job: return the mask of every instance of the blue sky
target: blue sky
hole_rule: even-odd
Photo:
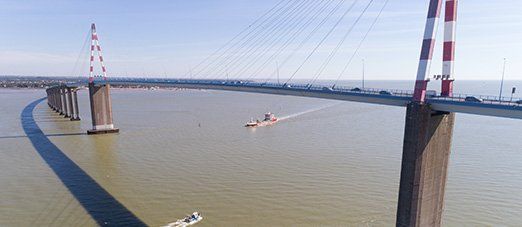
[[[0,75],[68,76],[86,73],[87,67],[80,67],[88,60],[82,57],[80,63],[75,66],[91,22],[96,22],[109,75],[134,76],[161,76],[178,77],[185,76],[190,69],[276,4],[280,0],[190,0],[148,1],[100,1],[30,0],[24,1],[0,0]],[[522,1],[502,0],[491,1],[481,0],[460,0],[456,63],[456,79],[462,80],[481,79],[496,80],[500,78],[503,58],[508,58],[506,79],[522,80]],[[411,80],[415,78],[428,1],[391,0],[378,22],[342,79],[358,79],[361,71],[361,59],[365,58],[367,79],[396,79]],[[336,78],[384,0],[376,0],[321,76],[321,80]],[[356,10],[346,18],[298,73],[295,78],[310,78],[319,67],[357,16]],[[294,60],[280,69],[281,78],[292,74],[307,54],[327,31],[328,26],[333,24],[335,18],[328,22],[320,34],[307,44]],[[441,72],[440,37],[430,74],[437,74]],[[359,9],[369,0],[359,0],[354,9]],[[345,7],[355,0],[349,0],[345,3]],[[268,68],[262,76],[270,74]],[[268,67],[275,68],[275,61]],[[443,34],[440,26],[439,37]],[[340,10],[335,17],[342,15]]]

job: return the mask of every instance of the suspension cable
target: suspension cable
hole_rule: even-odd
[[[276,24],[269,28],[267,32],[259,37],[257,37],[257,41],[255,41],[250,45],[246,51],[244,51],[239,55],[234,58],[229,62],[221,67],[221,69],[214,73],[217,75],[219,75],[227,71],[230,67],[239,62],[243,59],[247,59],[249,58],[274,36],[278,35],[280,32],[279,28],[288,25],[293,19],[294,15],[299,15],[304,8],[307,3],[314,1],[306,0],[301,3],[295,8],[288,12],[284,17],[280,18],[280,21]]]
[[[291,76],[284,84],[285,85],[297,74],[304,65],[311,57],[324,42],[338,26],[340,23],[345,17],[353,8],[355,4],[356,4],[358,0],[355,0],[351,5],[343,14],[337,21],[334,25],[328,32],[315,47],[301,64],[295,71]]]
[[[369,34],[371,32],[378,21],[378,20],[386,7],[389,1],[390,0],[385,0],[385,1],[379,12],[373,21],[371,25],[365,34],[355,50],[347,63],[337,78],[335,82],[332,87],[332,88],[336,86],[336,85],[339,81],[341,77],[345,72],[351,63]]]
[[[82,52],[83,54],[85,50],[90,36],[90,29],[87,33],[87,34],[81,49],[75,62],[73,69],[70,74],[72,77],[75,73],[76,75],[76,71],[81,58],[82,58]],[[80,74],[79,77],[81,76]]]
[[[235,74],[235,77],[241,77],[242,73],[243,73],[250,68],[257,64],[262,59],[266,56],[267,53],[275,47],[298,27],[304,20],[300,20],[301,16],[310,14],[316,10],[325,0],[319,1],[314,1],[319,4],[312,5],[306,10],[295,16],[292,20],[297,19],[290,24],[284,33],[279,35],[276,39],[272,40],[269,45],[246,64]]]
[[[288,10],[295,6],[298,0],[293,0],[295,1],[290,1],[286,5],[280,8],[273,14],[268,18],[267,18],[261,23],[251,33],[242,40],[235,45],[228,49],[232,51],[227,51],[221,54],[216,60],[210,64],[215,66],[211,68],[206,67],[206,72],[212,72],[226,64],[230,59],[242,49],[246,46],[254,39],[261,37],[260,33],[261,34],[265,33],[267,27],[271,27],[275,24],[280,23],[279,21],[281,16],[288,12]],[[199,71],[197,75],[201,75]]]
[[[273,11],[280,5],[284,2],[285,2],[285,0],[281,0],[275,5],[262,15],[259,17],[253,22],[252,23],[237,34],[231,39],[226,43],[212,53],[203,60],[198,64],[190,69],[189,71],[191,72],[193,71],[202,65],[209,60],[218,53],[233,42],[235,40],[241,36],[244,33],[249,30],[249,29],[263,18]],[[192,80],[192,76],[191,74],[191,78]]]
[[[326,4],[322,6],[322,8],[309,18],[295,33],[291,35],[290,39],[289,39],[275,52],[262,64],[257,68],[247,80],[249,80],[257,76],[259,72],[266,67],[271,61],[278,58],[279,56],[292,42],[294,40],[314,21],[333,3],[333,0],[329,0]],[[271,76],[267,78],[267,81],[274,75],[272,74]]]
[[[259,31],[263,29],[263,26],[273,20],[274,16],[280,13],[286,7],[292,4],[295,4],[296,0],[292,1],[285,1],[284,5],[278,7],[278,5],[272,9],[268,11],[268,15],[260,22],[258,22],[256,26],[252,28],[253,24],[245,29],[247,30],[253,28],[249,32],[241,37],[238,41],[232,44],[218,56],[214,60],[207,64],[201,69],[195,72],[195,73],[192,77],[200,75],[205,72],[210,66],[221,63],[220,59],[229,52],[233,50],[237,51],[238,46],[246,42],[252,37],[259,33]],[[260,19],[264,17],[258,18]],[[260,20],[255,20],[258,21]]]
[[[310,86],[318,79],[325,69],[329,64],[335,55],[336,55],[340,48],[344,43],[347,38],[351,33],[360,20],[366,12],[373,2],[375,0],[370,0],[366,6],[363,10],[359,15],[355,21],[354,21],[341,40],[323,63],[310,83],[309,82]]]
[[[301,49],[317,32],[331,17],[335,13],[337,12],[346,0],[341,0],[343,1],[338,2],[327,14],[313,29],[300,43],[284,60],[279,66],[279,67],[283,66]],[[270,75],[274,75],[275,72]]]

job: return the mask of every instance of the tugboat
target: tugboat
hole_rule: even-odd
[[[165,227],[184,227],[193,225],[202,220],[203,218],[200,213],[196,212],[195,212],[191,215],[189,215],[182,219],[178,220],[175,222],[165,225]]]
[[[271,125],[277,122],[278,120],[273,113],[269,112],[267,113],[265,113],[264,118],[262,121],[258,120],[254,120],[253,118],[245,124],[245,127],[259,127]]]

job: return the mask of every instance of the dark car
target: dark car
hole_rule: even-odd
[[[392,93],[388,91],[383,91],[385,90],[381,91],[380,90],[379,94],[384,95],[392,95]]]
[[[437,91],[435,90],[427,90],[426,92],[426,96],[429,97],[433,97],[437,96]]]
[[[522,100],[517,100],[519,101],[516,101],[517,104],[522,105]]]
[[[351,91],[359,92],[362,91],[361,89],[356,87],[356,88],[351,89]]]
[[[323,87],[322,90],[325,91],[332,91],[334,90],[330,87]]]
[[[468,102],[483,102],[483,100],[479,98],[473,96],[469,96],[465,98],[465,101]]]

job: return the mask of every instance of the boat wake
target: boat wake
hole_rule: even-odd
[[[170,223],[162,227],[187,227],[195,224],[202,220],[203,218],[198,212],[194,212],[192,215],[188,215],[188,216],[182,219],[180,219],[175,222]]]
[[[252,119],[246,123],[245,127],[251,128],[253,129],[259,127],[271,126],[277,122],[284,120],[286,120],[300,116],[306,114],[322,110],[333,106],[339,104],[337,103],[333,104],[324,106],[317,108],[311,109],[293,114],[285,116],[278,118],[275,117],[274,114],[269,112],[265,114],[265,118],[262,120],[256,120]]]
[[[336,104],[332,104],[324,106],[317,108],[311,109],[304,111],[289,115],[285,116],[279,118],[280,121],[285,120],[286,120],[297,117],[302,115],[307,114],[318,111],[328,108],[332,107],[339,104],[340,103],[334,103]]]

